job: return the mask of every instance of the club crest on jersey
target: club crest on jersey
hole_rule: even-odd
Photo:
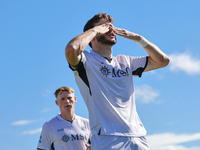
[[[100,68],[100,72],[105,76],[107,77],[110,73],[111,73],[111,74],[113,78],[118,78],[122,77],[129,76],[129,72],[127,71],[129,71],[129,67],[127,67],[124,69],[118,69],[112,68],[112,72],[111,72],[110,72],[109,68],[104,65],[104,66]]]
[[[104,66],[101,68],[100,69],[100,70],[103,75],[107,77],[111,72],[110,73],[108,67]]]
[[[70,137],[69,137],[66,135],[65,134],[62,138],[63,141],[66,142],[68,141]]]

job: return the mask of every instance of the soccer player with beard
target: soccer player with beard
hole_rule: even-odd
[[[167,66],[170,60],[167,55],[160,50],[157,46],[140,35],[129,31],[125,29],[118,28],[113,25],[113,18],[109,15],[105,13],[98,13],[86,23],[83,33],[73,38],[66,46],[66,57],[70,67],[74,73],[75,79],[80,91],[89,111],[89,118],[92,135],[91,142],[91,150],[117,150],[121,149],[124,150],[128,149],[141,150],[149,150],[149,146],[145,137],[146,131],[136,111],[133,81],[133,76],[137,77],[141,77],[143,72],[149,71]],[[150,56],[137,57],[124,55],[112,56],[112,47],[116,42],[116,35],[126,38],[135,42],[144,48]],[[92,49],[90,52],[84,50],[89,44]]]

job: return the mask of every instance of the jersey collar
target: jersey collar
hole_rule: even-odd
[[[65,119],[60,116],[60,113],[56,116],[58,120],[63,121],[67,121]],[[74,119],[75,121],[77,117],[76,114]]]
[[[105,61],[106,60],[110,62],[112,61],[112,58],[109,60],[105,57],[100,56],[99,54],[92,50],[90,52],[91,54],[96,56]]]

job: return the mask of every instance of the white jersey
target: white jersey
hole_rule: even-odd
[[[77,69],[73,70],[71,66],[70,67],[74,73],[76,82],[79,88],[81,94],[87,106],[89,113],[90,126],[93,134],[107,135],[130,136],[142,136],[146,135],[146,131],[136,111],[134,89],[132,76],[136,76],[141,77],[142,73],[146,67],[148,58],[146,57],[134,57],[122,55],[117,56],[112,58],[110,62],[106,59],[93,51],[89,52],[85,51],[82,53],[82,57]]]
[[[57,150],[85,150],[86,148],[85,144],[87,144],[91,136],[90,131],[89,120],[76,115],[75,118],[72,123],[64,119],[58,114],[58,115],[43,125],[42,130],[38,144],[37,148],[39,149],[52,150],[50,149]]]

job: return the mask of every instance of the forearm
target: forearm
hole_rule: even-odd
[[[68,43],[67,48],[68,46],[73,47],[74,50],[77,51],[78,55],[80,50],[81,52],[84,51],[84,50],[86,47],[96,35],[96,33],[94,29],[91,29],[75,37]]]
[[[142,36],[140,36],[140,35],[129,31],[124,29],[113,27],[115,33],[118,35],[130,40],[137,42],[141,40]]]
[[[158,64],[163,64],[164,66],[168,64],[169,63],[169,59],[167,55],[163,52],[160,50],[160,48],[151,42],[149,41],[147,46],[143,48],[147,51],[148,55],[149,53],[149,58],[153,61]]]
[[[74,66],[78,64],[80,57],[80,55],[84,50],[87,46],[92,40],[96,35],[96,33],[94,29],[91,29],[73,38],[67,45],[65,49],[66,55],[66,57],[68,61],[71,65],[75,65]]]
[[[160,50],[160,48],[151,42],[147,40],[140,35],[129,31],[127,30],[114,27],[113,28],[116,34],[123,37],[136,42],[146,50],[149,55],[149,59],[147,67],[145,70],[146,71],[147,71],[159,68],[165,67],[169,62],[170,61],[168,57],[165,53]]]
[[[149,55],[148,60],[148,64],[146,68],[145,67],[145,71],[148,71],[164,67],[168,65],[170,60],[168,56],[162,51],[161,51],[159,47],[154,44],[143,37],[142,37],[140,41],[136,42],[145,49]]]

